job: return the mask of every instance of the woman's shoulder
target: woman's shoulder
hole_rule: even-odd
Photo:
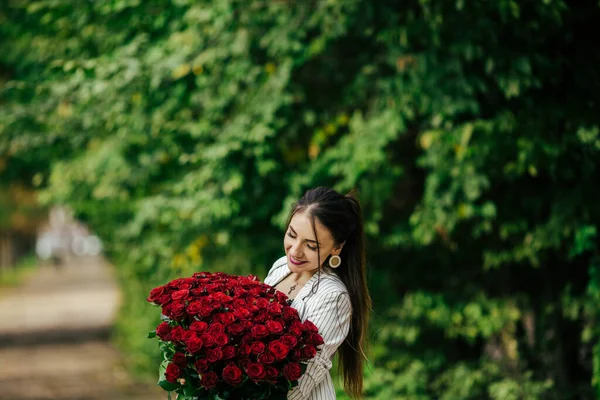
[[[348,290],[343,282],[339,276],[332,271],[324,270],[321,275],[317,280],[316,286],[317,284],[316,292],[319,294],[324,294],[335,295],[348,294]]]
[[[287,256],[284,255],[275,261],[269,271],[269,275],[277,270],[281,269],[287,266]]]
[[[287,257],[284,255],[275,261],[269,271],[264,281],[269,284],[274,284],[274,282],[283,276],[287,271]]]

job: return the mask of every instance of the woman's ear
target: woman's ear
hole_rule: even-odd
[[[332,253],[332,255],[339,255],[341,253],[342,249],[346,242],[345,241],[340,244],[340,245],[335,247]]]

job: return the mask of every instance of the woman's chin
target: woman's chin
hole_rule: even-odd
[[[296,265],[291,262],[288,262],[288,267],[290,270],[291,271],[296,273],[301,272],[305,269],[301,268],[303,266],[300,266]]]

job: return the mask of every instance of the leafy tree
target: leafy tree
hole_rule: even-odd
[[[1,172],[3,181],[24,180],[41,187],[46,202],[68,202],[100,232],[121,275],[127,300],[119,324],[119,342],[130,351],[133,366],[153,368],[142,332],[155,321],[142,299],[150,287],[172,277],[203,269],[262,275],[281,251],[281,228],[291,202],[309,187],[326,184],[342,191],[358,187],[367,219],[371,287],[375,305],[371,371],[367,375],[367,395],[379,399],[526,399],[591,398],[600,394],[600,353],[597,303],[600,298],[597,189],[600,145],[598,24],[600,9],[596,1],[585,0],[571,4],[559,0],[471,2],[461,0],[375,1],[152,1],[126,0],[79,2],[31,0],[0,4],[0,103],[0,153],[8,168]]]

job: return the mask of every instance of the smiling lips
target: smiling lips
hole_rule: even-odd
[[[301,265],[307,262],[305,261],[300,261],[296,260],[293,256],[290,256],[289,259],[292,264],[297,265]]]

